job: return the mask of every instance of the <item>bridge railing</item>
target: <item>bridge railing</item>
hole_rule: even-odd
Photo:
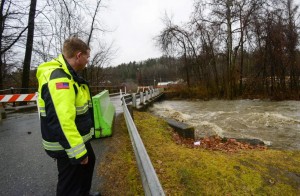
[[[163,88],[156,88],[158,89],[153,89],[148,91],[136,93],[129,94],[123,95],[120,97],[122,98],[123,96],[126,103],[126,104],[131,103],[134,108],[138,108],[138,107],[146,104],[150,102],[155,98],[162,94],[164,90]],[[120,90],[120,94],[122,94],[122,93]]]
[[[125,119],[128,131],[130,136],[138,166],[142,180],[143,187],[145,195],[150,196],[155,195],[165,195],[161,185],[154,169],[141,138],[138,132],[133,120],[127,107],[126,101],[126,97],[129,97],[127,96],[122,96],[121,101],[122,99],[122,103],[124,114]]]

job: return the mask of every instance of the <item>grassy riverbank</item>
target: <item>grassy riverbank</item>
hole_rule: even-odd
[[[183,144],[179,145],[172,139],[173,132],[166,122],[146,112],[134,112],[134,119],[152,162],[157,173],[166,195],[300,195],[300,151],[259,150],[261,149],[242,150],[232,153],[194,148],[189,148]],[[113,147],[113,152],[106,157],[106,162],[99,167],[100,172],[106,179],[101,189],[105,195],[143,195],[140,179],[130,141],[123,117],[120,117],[120,123],[116,129],[117,139]]]

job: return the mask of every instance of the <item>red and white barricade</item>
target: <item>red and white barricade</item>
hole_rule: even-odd
[[[12,94],[4,95],[0,95],[0,103],[3,102],[7,102],[11,103],[12,102],[29,101],[36,101],[37,99],[37,95],[36,93],[34,94]]]

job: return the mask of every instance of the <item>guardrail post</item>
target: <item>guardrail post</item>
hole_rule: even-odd
[[[132,118],[133,121],[134,119],[133,112],[133,108],[132,104],[128,104],[127,107],[130,114]]]
[[[122,89],[120,89],[120,100],[123,96],[122,93]]]
[[[144,104],[144,97],[143,92],[140,92],[140,103],[141,105]]]
[[[146,102],[149,101],[148,92],[149,91],[145,91],[146,95]]]
[[[132,93],[132,105],[135,109],[136,107],[136,94],[134,93]]]

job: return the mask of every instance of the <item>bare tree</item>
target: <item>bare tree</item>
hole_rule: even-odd
[[[98,50],[92,58],[92,60],[90,64],[88,64],[87,69],[85,69],[83,74],[87,79],[88,77],[87,73],[88,71],[90,72],[89,77],[89,81],[93,83],[93,72],[95,67],[97,67],[97,73],[99,73],[99,71],[102,65],[104,65],[109,58],[105,55],[108,55],[111,49],[112,48],[107,48],[103,47],[103,44],[99,44],[100,47],[97,47],[101,50],[99,52]],[[95,32],[96,32],[99,30],[103,32],[105,30],[99,29],[97,23],[99,23],[98,19],[97,21],[97,15],[98,15],[100,10],[101,0],[97,0],[95,9],[93,14],[91,14],[91,18],[92,20],[87,40],[87,44],[90,46]],[[96,79],[97,84],[99,78],[97,74]]]
[[[26,4],[17,1],[7,0],[3,0],[1,1],[0,10],[0,89],[3,89],[3,80],[5,76],[4,74],[4,70],[5,70],[8,63],[9,63],[7,57],[11,55],[8,54],[11,50],[22,37],[24,33],[27,29],[28,27],[23,25],[23,20],[26,15],[24,8]]]
[[[113,57],[114,49],[113,51],[113,47],[111,44],[108,48],[106,45],[101,46],[101,44],[99,44],[97,52],[92,56],[91,61],[87,70],[87,72],[89,76],[89,78],[88,78],[91,85],[96,85],[96,86],[100,84],[101,80],[104,80],[105,76],[105,72],[103,72],[103,67],[108,66],[111,61]]]
[[[298,27],[296,25],[296,21],[297,17],[299,20],[300,16],[297,12],[299,7],[294,5],[294,1],[292,0],[288,0],[285,2],[287,23],[286,27],[287,43],[287,65],[289,68],[290,85],[290,89],[291,91],[295,90],[297,92],[299,91],[300,81],[299,83],[300,71],[299,66],[297,67],[296,63],[296,59],[297,45],[299,42],[299,32],[297,32]]]
[[[101,1],[102,0],[97,0],[96,5],[96,9],[95,7],[94,13],[92,17],[92,21],[90,29],[90,32],[88,36],[87,43],[89,45],[90,45],[92,37],[93,37],[93,33],[97,27],[96,28],[95,24],[97,21],[97,16],[99,12]]]
[[[86,0],[48,0],[47,8],[43,16],[39,18],[38,27],[37,26],[39,37],[36,43],[40,46],[38,50],[34,50],[44,61],[54,57],[61,52],[63,41],[72,36],[77,36],[87,41],[87,43],[92,49],[91,58],[92,62],[88,64],[87,69],[83,71],[82,75],[92,83],[94,83],[94,78],[100,78],[98,77],[94,77],[94,68],[103,66],[109,62],[112,59],[108,56],[103,55],[112,55],[112,45],[108,46],[101,40],[99,35],[106,32],[101,26],[101,22],[99,15],[101,8],[105,7],[102,0],[89,1],[87,5]]]
[[[237,2],[238,10],[238,15],[240,30],[240,37],[239,42],[237,47],[240,48],[240,58],[239,75],[240,73],[239,82],[239,92],[241,96],[243,89],[243,82],[244,54],[244,45],[246,41],[245,38],[246,32],[251,20],[253,16],[256,12],[262,5],[264,1],[258,0],[250,0],[252,1],[247,0],[243,0],[239,2]]]
[[[47,0],[45,5],[46,7],[36,22],[37,35],[36,43],[39,47],[36,51],[44,60],[45,58],[48,60],[54,57],[62,51],[62,47],[64,40],[72,36],[77,36],[85,38],[87,33],[86,25],[84,25],[84,20],[82,10],[85,10],[84,4],[84,0]]]
[[[163,29],[156,39],[159,46],[160,45],[162,50],[167,53],[178,52],[179,56],[183,57],[183,62],[185,69],[187,85],[190,87],[190,72],[189,74],[190,65],[191,61],[190,60],[192,56],[197,56],[196,50],[193,44],[191,34],[187,31],[180,27],[176,25],[173,25],[171,20],[166,16],[165,18],[165,22],[166,26],[164,30]]]
[[[213,88],[207,90],[214,94],[220,95],[220,88],[219,71],[217,67],[218,55],[220,43],[219,45],[218,41],[220,24],[207,20],[204,15],[203,10],[207,10],[203,2],[197,2],[195,5],[194,11],[191,18],[191,22],[193,34],[196,40],[200,40],[199,41],[197,48],[198,54],[194,57],[198,59],[196,64],[201,64],[202,70],[202,74],[206,75],[205,80],[207,84],[207,88]]]

